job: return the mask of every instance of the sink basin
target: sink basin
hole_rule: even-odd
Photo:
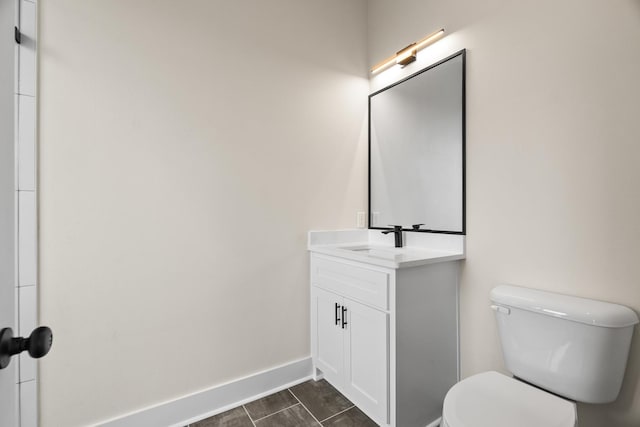
[[[352,247],[343,247],[342,249],[355,252],[363,255],[381,258],[388,259],[394,259],[402,253],[402,248],[389,247],[373,246],[356,246]]]
[[[342,249],[359,252],[378,251],[399,252],[406,248],[397,248],[390,246],[376,246],[362,245],[357,246],[343,247]]]

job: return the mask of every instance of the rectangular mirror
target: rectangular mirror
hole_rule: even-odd
[[[422,223],[419,231],[456,234],[465,234],[465,51],[463,50],[369,96],[369,228],[384,229],[392,225],[402,225],[405,230],[415,231],[411,226]]]

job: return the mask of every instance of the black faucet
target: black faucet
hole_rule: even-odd
[[[403,247],[402,226],[400,225],[389,225],[393,227],[393,230],[382,231],[383,234],[394,233],[395,241],[395,248],[399,248]]]

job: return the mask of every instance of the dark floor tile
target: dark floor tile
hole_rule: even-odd
[[[378,427],[378,424],[365,415],[363,412],[356,407],[350,409],[323,422],[322,421],[322,426],[327,427]]]
[[[289,408],[255,422],[256,427],[320,427],[320,424],[299,404]]]
[[[298,403],[297,399],[287,390],[284,390],[255,401],[251,402],[245,405],[245,407],[250,416],[254,421],[294,405]]]
[[[293,387],[290,390],[301,402],[318,420],[322,421],[354,405],[350,401],[329,384],[325,379],[318,381],[311,380]]]
[[[253,423],[242,406],[236,408],[198,422],[189,425],[191,427],[253,427]]]

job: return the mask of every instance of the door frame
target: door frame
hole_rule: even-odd
[[[9,0],[15,2],[16,11],[15,26],[20,31],[20,44],[16,39],[15,60],[15,108],[16,124],[14,132],[16,178],[15,182],[17,209],[17,229],[15,245],[15,254],[17,261],[16,302],[17,324],[17,335],[28,336],[38,323],[38,233],[37,112],[37,61],[38,57],[37,40],[37,0]],[[36,360],[23,353],[11,362],[18,365],[18,377],[19,427],[38,427],[38,365]]]
[[[0,132],[0,300],[0,328],[10,327],[16,332],[18,323],[17,302],[17,265],[16,256],[17,210],[15,175],[15,165],[16,105],[16,48],[13,40],[14,28],[17,13],[15,0],[0,0],[0,70]],[[18,401],[19,391],[17,361],[0,371],[0,425],[15,426],[19,419],[19,405]]]

